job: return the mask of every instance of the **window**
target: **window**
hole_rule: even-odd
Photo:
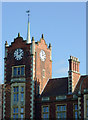
[[[86,103],[87,107],[86,105],[86,111],[87,113],[86,114],[88,118],[88,100],[87,98]]]
[[[18,114],[14,114],[13,116],[14,120],[16,118],[18,118]]]
[[[17,108],[13,108],[13,118],[18,118],[18,106]]]
[[[19,91],[19,87],[14,87],[14,92],[18,92]]]
[[[18,106],[17,108],[13,108],[13,113],[18,113]]]
[[[17,101],[18,103],[19,99],[19,94],[17,93],[18,94],[14,93],[13,95],[14,99],[13,97],[14,102]]]
[[[42,109],[42,118],[44,119],[49,118],[49,106],[43,106]]]
[[[74,107],[74,118],[77,119],[78,117],[78,105],[76,104],[75,103],[73,109]]]
[[[45,78],[45,69],[43,69],[43,78]]]
[[[57,119],[62,118],[66,118],[66,105],[57,105],[56,108],[56,117]]]
[[[13,95],[14,99],[13,97],[14,102],[17,101],[18,103],[19,97],[19,93],[18,95],[19,89],[19,87],[14,87],[13,89],[14,93]]]
[[[26,66],[16,66],[14,67],[13,68],[13,76],[24,76],[25,73],[24,68]]]

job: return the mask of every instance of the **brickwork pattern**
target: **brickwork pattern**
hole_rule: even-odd
[[[37,62],[36,67],[36,78],[39,80],[40,84],[40,94],[44,88],[46,84],[48,79],[52,78],[52,61],[50,59],[50,50],[46,44],[44,39],[40,38],[42,39],[37,43],[39,44],[36,44],[35,49],[37,55],[36,60],[36,64]],[[45,61],[41,61],[40,56],[40,51],[43,50],[44,50],[46,55],[46,57]],[[43,69],[45,69],[45,77],[43,77]]]

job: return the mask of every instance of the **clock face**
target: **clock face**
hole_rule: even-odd
[[[46,55],[44,51],[42,49],[40,52],[40,59],[43,61],[45,61],[46,57]]]
[[[22,49],[19,48],[15,50],[14,54],[14,58],[17,60],[21,60],[23,56],[23,52],[24,53]]]

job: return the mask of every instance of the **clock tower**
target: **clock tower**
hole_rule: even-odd
[[[23,39],[18,32],[18,37],[13,40],[15,41],[10,44],[12,45],[8,45],[7,41],[5,44],[5,52],[4,65],[5,63],[4,72],[4,94],[3,113],[3,118],[7,119],[8,118],[24,118],[31,119],[35,117],[34,115],[35,111],[35,96],[38,96],[36,95],[41,94],[47,82],[51,77],[52,79],[52,65],[51,54],[51,50],[52,48],[50,43],[48,47],[45,41],[43,34],[39,41],[35,42],[34,38],[33,36],[31,41],[28,41],[29,37],[27,40],[23,40]]]

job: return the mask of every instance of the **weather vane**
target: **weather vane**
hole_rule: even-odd
[[[30,11],[31,10],[27,10],[26,12],[28,15],[28,23],[29,21],[29,17],[30,13],[29,15]]]

